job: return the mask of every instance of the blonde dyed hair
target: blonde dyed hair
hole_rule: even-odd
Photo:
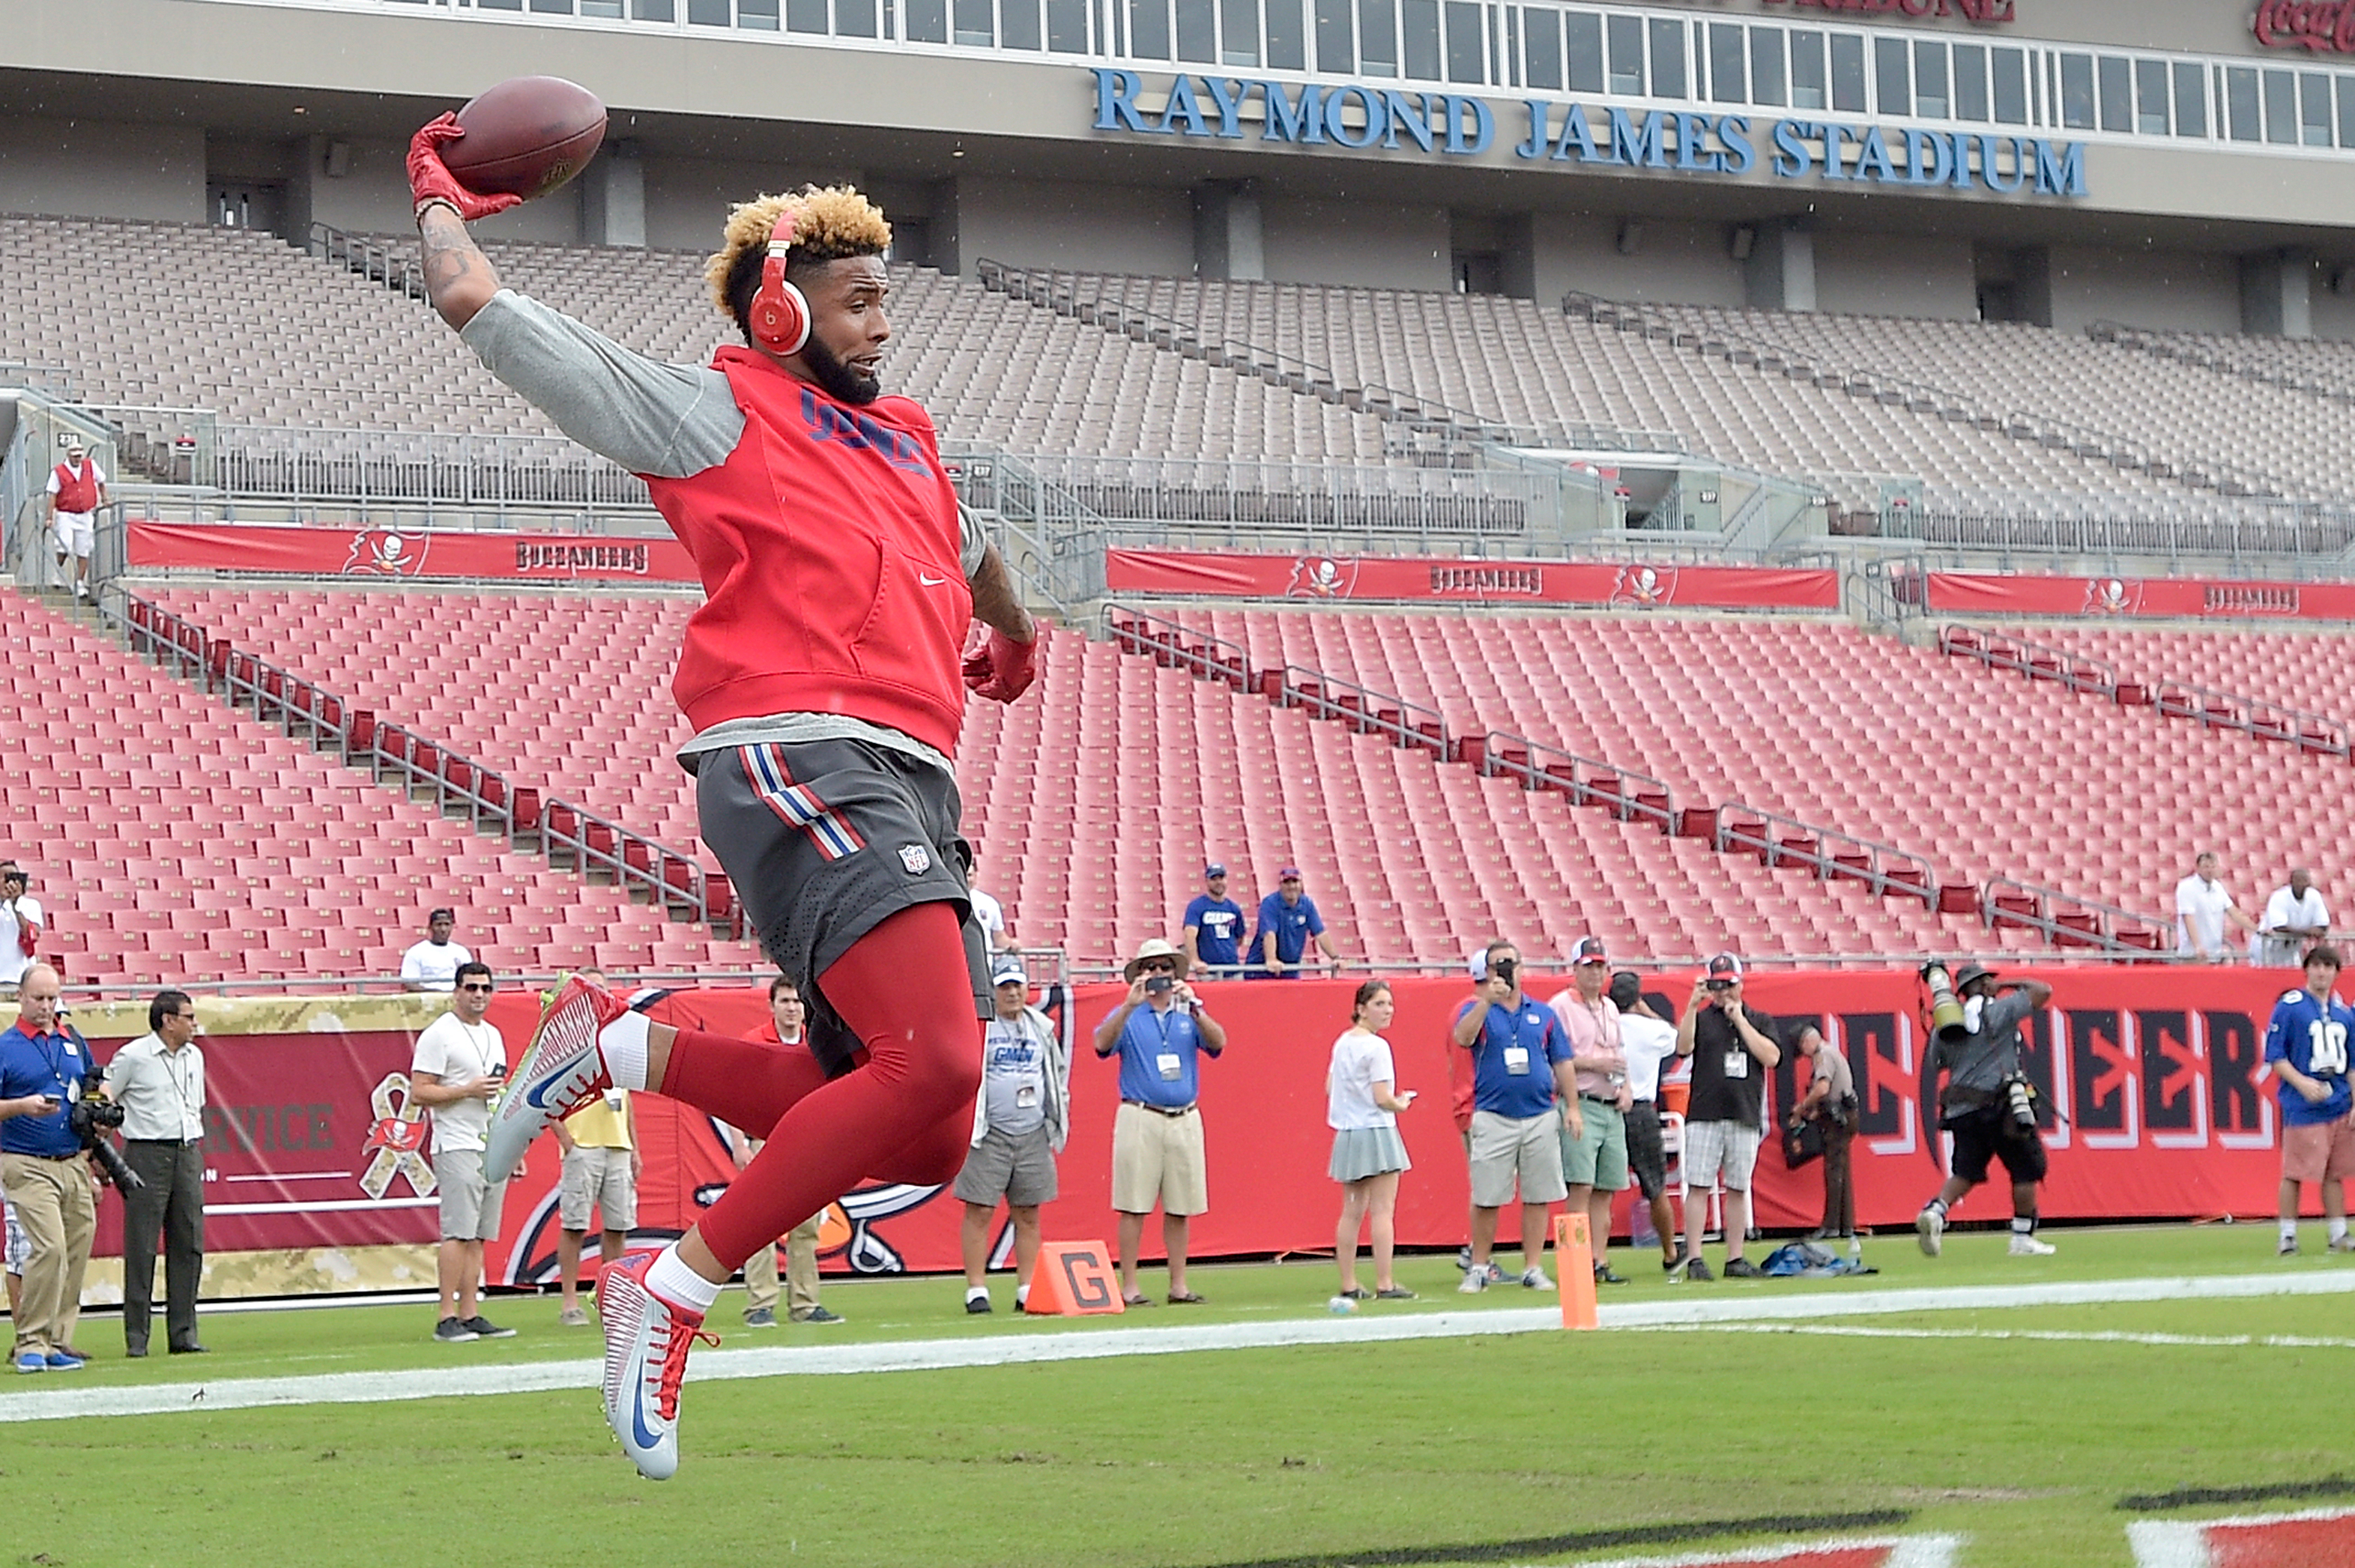
[[[728,278],[747,251],[764,251],[780,215],[790,209],[794,219],[793,254],[796,261],[826,261],[847,257],[883,254],[890,242],[891,229],[880,208],[853,187],[805,187],[794,193],[762,196],[732,208],[724,229],[722,249],[709,259],[705,273],[717,310],[732,320],[736,312],[728,296]]]

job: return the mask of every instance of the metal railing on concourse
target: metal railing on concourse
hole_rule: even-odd
[[[1602,805],[1622,821],[1647,821],[1665,833],[1673,833],[1678,817],[1672,792],[1666,781],[1504,731],[1491,731],[1477,741],[1478,755],[1472,759],[1482,775],[1512,777],[1529,791],[1561,791],[1576,805]],[[1468,751],[1476,742],[1467,739],[1464,747]]]
[[[2165,917],[2143,913],[2038,884],[2003,877],[1991,877],[1982,886],[1983,920],[1990,930],[2009,926],[2040,932],[2055,946],[2071,950],[2095,949],[2145,958],[2165,952],[2173,942],[2174,923]]]
[[[1912,852],[1732,800],[1718,807],[1713,841],[1721,852],[1753,853],[1768,868],[1804,867],[1822,880],[1852,880],[1861,882],[1878,895],[1912,897],[1934,907],[1938,889],[1932,867],[1924,858]]]

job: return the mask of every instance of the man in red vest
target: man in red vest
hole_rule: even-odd
[[[88,578],[94,543],[95,513],[107,503],[106,481],[94,460],[88,458],[84,443],[76,437],[67,447],[66,459],[54,467],[47,484],[59,570],[64,572],[69,559],[74,562],[72,587],[77,600],[88,597]]]
[[[408,160],[432,304],[492,371],[581,443],[645,478],[657,508],[695,559],[708,598],[687,624],[673,688],[696,732],[680,759],[697,775],[700,833],[730,877],[763,946],[808,1006],[809,1051],[658,1025],[577,978],[558,994],[494,1115],[487,1164],[505,1175],[541,1128],[609,1086],[661,1092],[765,1139],[748,1168],[678,1243],[607,1271],[598,1299],[607,1341],[605,1414],[642,1474],[662,1479],[677,1467],[677,1412],[685,1357],[721,1285],[750,1256],[867,1179],[945,1185],[965,1157],[991,992],[971,908],[953,764],[967,690],[1010,703],[1033,681],[1038,633],[980,526],[959,506],[928,414],[912,400],[881,395],[890,226],[857,190],[814,187],[736,207],[707,272],[715,304],[744,336],[703,368],[661,365],[502,286],[464,225],[514,203],[458,187],[440,149],[462,133],[447,116],[418,133]],[[976,618],[987,635],[964,654]]]

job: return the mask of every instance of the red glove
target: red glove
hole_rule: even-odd
[[[1040,641],[1018,642],[993,626],[982,645],[967,656],[963,664],[963,678],[969,688],[982,697],[1004,703],[1013,703],[1033,684],[1037,674],[1037,655]]]
[[[461,138],[466,133],[457,125],[455,113],[446,112],[419,130],[412,139],[406,162],[415,212],[432,201],[448,202],[464,220],[470,222],[499,213],[520,204],[523,197],[510,194],[478,195],[461,186],[443,163],[440,148],[445,144]]]

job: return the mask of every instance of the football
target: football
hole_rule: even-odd
[[[533,76],[507,80],[477,95],[457,112],[457,123],[466,135],[444,146],[443,164],[462,185],[479,195],[511,194],[533,200],[557,190],[585,167],[602,144],[607,115],[601,100],[581,85],[557,77]]]

